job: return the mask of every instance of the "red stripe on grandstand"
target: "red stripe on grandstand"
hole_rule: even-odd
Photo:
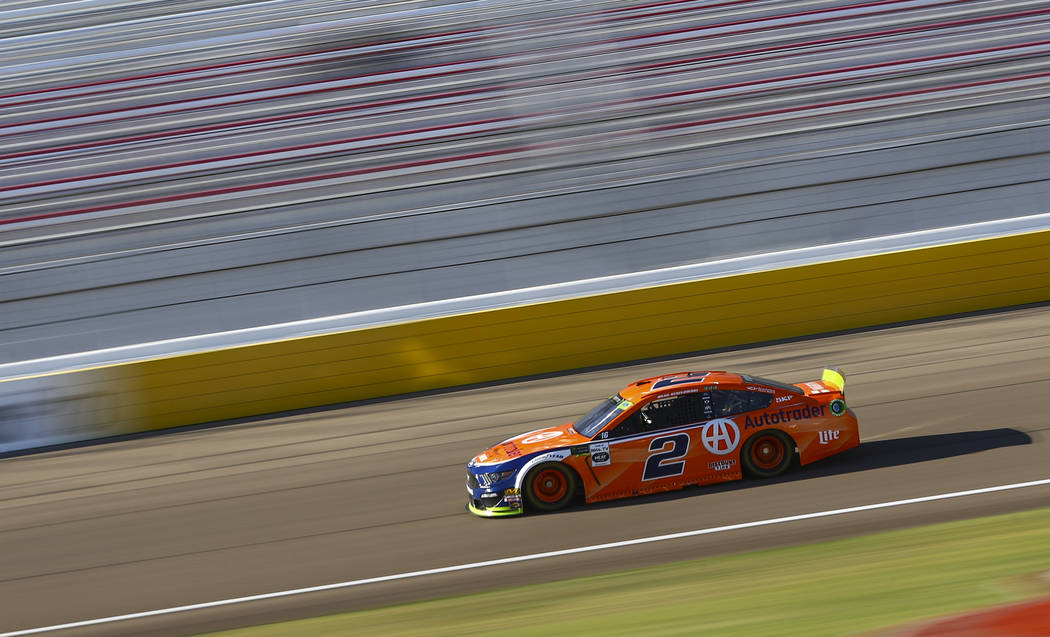
[[[292,58],[318,55],[369,47],[375,44],[366,44],[361,46],[322,50],[304,53],[293,53],[278,55],[171,70],[94,81],[4,94],[0,94],[0,100],[9,99],[22,96],[33,95],[112,84],[130,82],[168,76],[197,73],[215,69],[252,65],[273,61],[278,61]],[[508,24],[496,24],[467,29],[430,34],[422,38],[414,37],[391,40],[382,44],[391,44],[399,42],[408,42],[420,39],[435,39],[470,33],[482,34],[488,31],[507,28]],[[564,22],[564,18],[544,18],[511,24],[516,27],[532,24],[547,24],[551,22]],[[391,49],[397,51],[439,46],[443,43],[434,43]],[[737,0],[737,2],[727,2],[722,4],[748,3],[752,0]],[[6,106],[26,104],[30,101],[4,105]],[[603,12],[593,12],[582,16],[598,15]],[[691,0],[673,0],[678,3]],[[267,69],[284,67],[274,66]],[[480,39],[479,36],[469,41]],[[416,68],[429,68],[425,66]]]
[[[234,97],[239,93],[231,93],[214,96],[156,103],[145,106],[126,107],[70,117],[58,117],[20,122],[8,125],[8,127],[15,127],[74,119],[80,119],[102,115],[107,115],[145,109],[150,109],[202,101],[212,101],[226,97]],[[349,87],[342,87],[318,88],[291,93],[243,99],[224,102],[221,106],[227,106],[243,104],[343,90]],[[413,79],[426,79],[442,77],[468,72],[492,70],[500,67],[496,65],[485,67],[479,67],[463,70],[442,71],[414,77]],[[404,78],[391,79],[390,78],[357,84],[353,88],[383,85],[400,81]],[[309,86],[316,86],[317,82],[289,85],[273,89],[263,89],[256,92],[263,92]],[[164,111],[166,115],[195,109],[193,107]],[[56,130],[73,127],[79,125],[74,123],[54,127],[48,130]],[[476,61],[476,59],[457,63],[461,65]],[[3,133],[0,137],[9,136],[16,133]],[[411,71],[435,67],[420,67]],[[153,115],[152,113],[136,117],[143,117]],[[446,64],[434,66],[449,66]],[[137,118],[134,116],[127,119]]]
[[[871,2],[823,8],[756,18],[748,21],[773,20],[825,13],[847,11],[885,5],[901,4],[907,0],[878,0]],[[602,10],[595,14],[606,14],[637,11],[641,9],[654,8],[669,5],[691,2],[696,0],[674,0],[670,2],[661,2],[635,6]],[[728,6],[753,4],[753,0],[737,0],[695,7],[697,9],[708,10]],[[677,9],[627,16],[619,19],[627,19],[642,18],[684,12],[691,9]],[[971,0],[946,0],[938,3],[932,3],[920,8],[925,8],[964,3]],[[905,7],[897,11],[904,11],[916,9],[913,7]],[[738,23],[720,23],[712,26],[721,26]]]
[[[205,159],[199,159],[86,175],[62,178],[0,187],[0,192],[123,175],[174,168],[190,165],[226,161],[270,154],[345,144],[399,136],[431,132],[444,128],[453,129],[527,118],[640,102],[647,102],[677,97],[702,95],[706,93],[767,84],[846,73],[996,52],[1049,44],[1050,39],[1024,43],[881,62],[746,81],[613,101],[585,107],[573,107],[506,117],[489,118],[465,122],[347,138],[236,154]],[[803,86],[812,86],[822,82],[812,82]],[[931,69],[922,69],[925,73]]]
[[[303,53],[293,53],[204,65],[182,69],[177,69],[94,81],[56,87],[50,87],[0,95],[0,100],[9,99],[17,97],[77,89],[170,76],[195,73],[218,69],[251,65],[300,57],[320,55],[342,51],[349,51],[374,45],[367,45],[315,51]],[[486,29],[469,29],[429,35],[424,39],[432,39],[480,31]],[[421,38],[413,37],[383,43],[407,42]],[[442,43],[419,45],[410,48],[427,48],[431,46],[438,46]],[[4,106],[18,105],[32,102],[20,102]],[[267,69],[282,68],[277,65]]]
[[[640,13],[632,13],[628,15],[617,15],[624,13],[640,11],[673,5],[690,3],[695,4],[697,0],[673,0],[669,2],[662,2],[600,10],[587,15],[596,15],[611,16],[604,20],[611,22],[644,18],[681,13],[697,10],[704,11],[738,5],[746,5],[753,4],[754,0],[736,0],[699,6],[693,6],[685,8],[678,8]],[[886,0],[890,1],[900,1],[898,0]]]
[[[411,135],[437,131],[444,129],[456,129],[468,126],[482,126],[488,124],[514,120],[518,116],[506,116],[494,118],[475,120],[455,125],[446,124],[399,131],[392,133],[388,132],[334,140],[229,155],[205,159],[195,159],[152,166],[132,168],[121,170],[35,182],[27,184],[0,187],[0,192],[68,183],[89,179],[98,179],[151,171],[169,169],[193,165],[198,165],[294,151],[336,145],[353,143],[406,135]],[[374,148],[384,144],[376,144],[367,148]],[[457,134],[453,132],[443,137],[453,136]],[[440,139],[442,135],[431,139]],[[320,153],[312,156],[316,157],[324,153]]]
[[[997,20],[1036,16],[1050,13],[1050,9],[1037,9],[993,16],[984,16],[956,20],[939,23],[901,27],[879,31],[824,38],[800,42],[793,42],[739,51],[735,51],[684,58],[661,62],[656,62],[624,68],[624,73],[683,64],[690,64],[724,58],[758,54],[804,47],[809,47],[908,33],[976,24]]]
[[[3,160],[138,141],[217,130],[233,126],[247,126],[336,113],[434,99],[439,99],[498,90],[499,87],[489,87],[407,98],[288,114],[182,129],[152,133],[107,140],[98,140],[63,146],[28,150],[0,155]],[[777,51],[799,46],[812,46],[820,44],[847,42],[853,40],[931,29],[974,24],[988,21],[990,17],[985,16],[934,24],[828,38],[800,43],[794,43],[719,53],[623,68],[622,72],[636,72],[731,57]],[[1050,10],[1033,10],[995,16],[999,18],[1020,17],[1046,13]],[[513,88],[527,86],[536,82],[519,82],[502,88]]]
[[[916,95],[927,93],[961,89],[1042,77],[1050,77],[1050,72],[1023,75],[1006,78],[998,78],[957,84],[943,87],[916,89],[891,93],[838,100],[812,105],[802,105],[769,110],[764,112],[739,114],[714,118],[700,122],[686,122],[649,127],[651,131],[674,130],[702,125],[740,120],[741,119],[777,115],[864,102]]]
[[[499,90],[505,87],[496,86],[477,88],[392,99],[382,101],[328,108],[220,123],[182,129],[160,131],[112,139],[97,140],[55,147],[48,147],[16,152],[0,155],[0,160],[5,160],[75,150],[186,135],[238,127],[256,126],[262,124],[340,113],[344,113],[370,108],[378,108],[431,100],[481,94]],[[383,114],[400,112],[398,109]]]
[[[276,187],[378,172],[508,154],[522,150],[565,145],[564,140],[528,146],[500,149],[435,159],[428,159],[376,167],[354,169],[319,175],[306,176],[257,184],[243,185],[193,193],[186,193],[142,200],[100,205],[86,208],[5,219],[0,219],[0,225],[77,215],[166,202]],[[961,89],[1050,76],[1050,72],[1046,72],[962,83],[948,86],[926,88],[831,101],[817,104],[795,106],[750,113],[730,115],[694,121],[648,127],[648,131],[669,131],[759,117],[766,117],[822,108]]]
[[[32,95],[36,95],[165,77],[194,74],[213,70],[255,65],[270,62],[347,51],[374,46],[373,43],[358,46],[270,56],[177,69],[80,83],[4,94],[0,94],[0,100]],[[483,34],[488,31],[506,28],[506,23],[430,34],[422,38],[414,37],[390,40],[381,44],[387,45],[418,40],[429,40],[473,33]],[[636,7],[623,7],[581,14],[583,16],[597,16],[612,12],[632,11]],[[439,46],[444,43],[430,43],[389,49],[394,52]],[[564,20],[560,18],[545,18],[512,24],[517,27],[534,23],[542,24]],[[735,0],[702,7],[708,9],[739,4],[747,4],[753,0]],[[644,8],[695,1],[691,0],[672,0],[667,2],[637,5]],[[202,79],[236,74],[252,70],[233,70],[228,72],[191,78]],[[299,62],[265,67],[268,70],[303,65],[310,62]],[[36,100],[11,103],[3,106],[17,106],[47,101],[49,97]],[[86,93],[78,93],[78,97],[108,93],[104,90]],[[479,41],[481,36],[460,40],[456,43]],[[164,83],[151,84],[148,86],[161,86],[180,81],[172,80]],[[358,55],[353,52],[333,59]]]
[[[596,43],[625,42],[677,34],[702,32],[709,29],[780,20],[786,18],[827,13],[831,9],[824,9],[751,19],[692,28],[626,36]],[[140,106],[135,106],[96,112],[72,117],[57,117],[19,122],[10,126],[22,126],[120,113],[144,108]],[[244,99],[225,103],[231,105],[285,98],[293,96],[306,95],[339,90],[347,87],[333,87],[335,88],[306,90],[288,94]],[[154,108],[182,104],[205,100],[209,101],[237,95],[237,92],[204,98],[194,98],[186,100],[177,100],[152,104],[145,108]],[[975,22],[988,21],[1026,15],[1049,13],[1050,9],[1045,9],[992,16],[986,16],[970,19]],[[474,71],[492,70],[500,65],[494,65],[486,67],[449,71],[420,76],[413,79],[424,79]],[[500,56],[491,56],[466,60],[455,63],[460,65],[501,60]],[[886,4],[892,4],[894,0],[881,0],[877,2],[854,5],[833,10],[838,11],[849,8],[861,8]],[[403,78],[379,80],[360,84],[356,87],[383,85],[399,81]],[[398,71],[402,73],[444,67],[448,63],[437,65],[426,65]],[[844,38],[874,37],[899,31],[889,29],[889,31],[840,37]],[[316,85],[316,81],[299,84],[290,84],[280,89],[292,89]],[[924,29],[939,28],[939,24],[903,28],[903,32],[912,29]],[[796,26],[830,21],[824,19],[797,23],[790,26]],[[962,0],[949,0],[938,5],[957,4]],[[53,131],[78,125],[74,123],[63,126],[56,126]],[[815,41],[816,43],[837,41],[839,37]],[[193,106],[185,109],[167,111],[168,114],[187,110],[193,110]],[[791,46],[810,46],[814,43],[793,43]],[[735,33],[745,33],[762,30],[758,29],[738,31]],[[951,25],[967,21],[954,21],[942,24]],[[778,47],[768,47],[767,50],[774,50]],[[558,47],[570,51],[569,47]],[[740,55],[740,52],[735,52],[731,55]],[[349,78],[370,76],[353,76]]]
[[[79,98],[103,95],[120,91],[147,87],[152,88],[178,84],[183,82],[226,77],[260,71],[270,71],[304,66],[316,63],[310,60],[271,65],[258,69],[234,69],[221,72],[197,74],[209,70],[210,66],[169,72],[171,75],[198,74],[188,78],[173,78],[169,80],[128,87],[117,87],[103,88],[93,91],[78,92],[74,97]],[[4,108],[29,105],[54,101],[55,97],[43,97],[39,98],[3,104]],[[100,81],[94,84],[99,85],[128,82],[144,79],[153,79],[147,76]],[[324,59],[325,63],[361,57],[361,53],[346,53],[348,54]],[[434,47],[440,44],[422,44],[417,46],[392,49],[400,52]],[[457,44],[482,41],[480,37],[460,39]],[[80,86],[68,86],[55,89],[44,89],[48,91],[71,90]],[[311,57],[325,52],[296,54],[296,57]],[[274,61],[292,56],[274,56]],[[244,64],[268,61],[263,59],[244,63]],[[339,51],[352,51],[352,48],[336,50]],[[218,68],[231,65],[213,65]],[[81,85],[87,88],[93,84]],[[1,100],[10,96],[0,96]]]
[[[501,87],[484,87],[415,97],[402,98],[364,104],[330,108],[203,126],[150,133],[113,139],[98,140],[56,147],[48,147],[4,154],[0,155],[0,159],[9,159],[139,141],[211,131],[234,126],[248,126],[337,113],[435,99],[440,99],[497,90]],[[792,43],[725,52],[625,67],[620,71],[629,73],[733,57],[746,56],[789,49],[795,47],[811,47],[815,45],[847,42],[854,40],[932,29],[971,25],[987,21],[987,16],[914,27],[908,27],[871,33],[862,33],[797,43]],[[505,84],[503,88],[511,89],[536,85],[539,80]],[[579,75],[576,79],[598,76],[599,72]],[[997,17],[1017,17],[1018,14],[1005,14]],[[1033,13],[1046,13],[1045,9]],[[693,0],[675,0],[682,2]]]
[[[598,10],[590,13],[587,15],[604,15],[651,9],[661,7],[684,4],[696,4],[698,0],[666,0],[661,2],[655,2]],[[753,0],[730,0],[719,3],[713,3],[699,7],[704,9],[715,8],[720,8],[724,6],[741,5],[753,4]]]
[[[257,184],[230,187],[194,193],[171,195],[136,201],[102,205],[73,210],[39,214],[16,218],[0,219],[0,225],[78,215],[143,205],[148,205],[201,197],[219,195],[308,182],[385,171],[416,167],[437,162],[432,159],[414,161],[377,167],[355,169],[322,175],[300,177]],[[485,151],[443,158],[441,163],[474,159],[507,154],[524,150],[530,147],[525,146]]]
[[[947,53],[846,67],[780,76],[766,79],[752,80],[716,86],[693,89],[637,98],[633,101],[648,101],[673,97],[766,84],[774,84],[787,81],[896,66],[990,53],[1034,46],[1050,44],[1050,39],[1030,42],[958,52]],[[821,82],[812,82],[800,86],[811,86],[821,84]],[[922,72],[928,72],[931,68],[923,68]],[[865,81],[873,76],[864,76]],[[982,64],[992,60],[981,60]],[[793,89],[801,85],[794,85]],[[999,61],[1003,58],[995,58]]]
[[[787,14],[780,16],[770,16],[756,19],[706,25],[701,29],[685,28],[663,32],[656,35],[665,36],[693,32],[697,30],[739,26],[756,23],[782,20],[786,17],[798,17],[823,13],[832,13],[840,11],[846,7],[830,9],[816,10],[794,14]],[[831,22],[836,19],[824,18],[790,23],[789,27],[796,27]],[[964,4],[971,0],[951,0],[927,6],[931,7],[958,4]],[[888,9],[864,14],[864,17],[900,12],[900,9]],[[732,31],[733,35],[751,33],[766,30],[762,27],[745,29]],[[623,40],[639,39],[652,36],[644,34],[623,37]],[[986,20],[998,20],[1000,16],[981,16]],[[839,19],[848,19],[856,16],[847,16]],[[928,25],[924,25],[919,28],[927,28]],[[860,7],[869,5],[854,5]],[[876,5],[881,3],[871,3]]]

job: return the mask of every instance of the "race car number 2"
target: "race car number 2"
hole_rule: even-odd
[[[649,443],[649,451],[652,452],[645,462],[642,479],[644,481],[680,475],[684,473],[685,461],[676,459],[684,457],[688,453],[690,438],[686,432],[655,438]]]

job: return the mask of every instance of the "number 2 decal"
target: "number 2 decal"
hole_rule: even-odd
[[[685,432],[656,438],[650,442],[649,451],[654,452],[647,458],[644,469],[642,479],[644,481],[681,475],[684,471],[685,461],[669,462],[686,456],[689,448],[690,438]]]

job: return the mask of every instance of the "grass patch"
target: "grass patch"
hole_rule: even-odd
[[[1050,508],[915,528],[810,545],[709,558],[614,573],[215,633],[224,637],[332,636],[363,635],[448,637],[467,635],[532,636],[566,634],[624,636],[716,635],[720,637],[767,635],[817,636],[850,634],[1047,593],[1019,575],[1050,569]]]

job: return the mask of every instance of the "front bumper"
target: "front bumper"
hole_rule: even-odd
[[[480,489],[472,489],[468,487],[467,509],[473,514],[484,517],[499,517],[515,515],[519,515],[523,512],[521,495],[517,489],[509,488],[504,490],[488,491]]]
[[[495,507],[487,509],[476,507],[473,499],[468,499],[467,507],[470,512],[481,517],[501,517],[517,515],[521,515],[523,512],[520,506],[516,508],[508,507]]]

